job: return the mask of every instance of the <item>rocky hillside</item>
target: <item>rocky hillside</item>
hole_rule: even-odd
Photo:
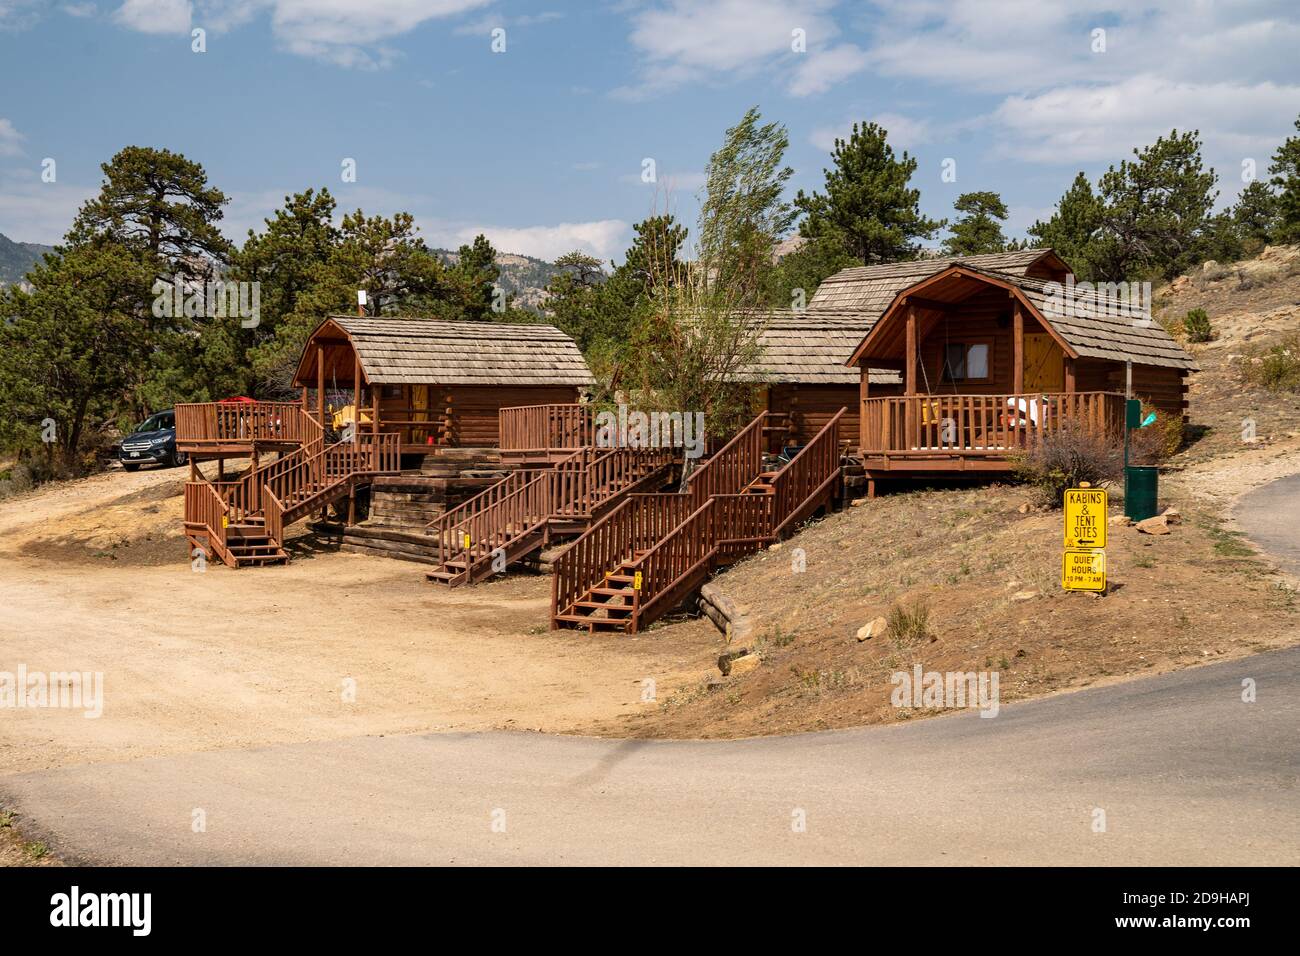
[[[52,251],[52,247],[35,243],[16,242],[0,233],[0,285],[20,282],[32,265],[39,261],[44,252]]]
[[[500,283],[507,293],[515,297],[515,304],[520,307],[538,311],[545,299],[545,285],[562,270],[547,261],[520,254],[498,253],[497,264],[501,271]],[[459,259],[455,251],[442,249],[433,250],[445,264],[452,265]]]

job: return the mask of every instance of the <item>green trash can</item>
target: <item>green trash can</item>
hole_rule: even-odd
[[[1125,473],[1125,514],[1134,521],[1140,521],[1158,514],[1158,469],[1153,466],[1127,466]]]

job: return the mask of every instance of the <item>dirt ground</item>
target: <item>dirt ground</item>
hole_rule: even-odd
[[[0,624],[0,670],[103,672],[105,705],[101,719],[85,719],[79,711],[39,709],[8,710],[0,724],[0,774],[84,762],[129,760],[167,753],[370,734],[502,728],[563,732],[640,707],[644,680],[668,688],[710,666],[716,640],[703,635],[653,635],[598,641],[570,632],[548,631],[549,578],[519,575],[472,589],[443,590],[425,581],[421,565],[296,546],[292,564],[271,568],[191,570],[181,534],[180,471],[112,471],[0,504],[0,581],[7,607]],[[355,703],[344,700],[345,681],[355,681]]]

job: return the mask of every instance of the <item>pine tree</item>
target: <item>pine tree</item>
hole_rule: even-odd
[[[1300,242],[1300,136],[1291,136],[1284,141],[1274,155],[1269,171],[1273,176],[1271,182],[1278,189],[1277,206],[1278,224],[1274,241],[1286,243]],[[1300,132],[1300,117],[1295,121],[1295,128]]]
[[[806,215],[799,228],[803,237],[835,241],[861,265],[914,258],[920,248],[916,240],[930,238],[947,223],[923,217],[919,209],[919,190],[908,187],[918,162],[905,151],[898,160],[887,141],[887,131],[874,123],[854,125],[847,141],[836,139],[832,156],[835,168],[824,170],[824,193],[798,193],[794,205]]]
[[[1009,212],[998,194],[990,191],[981,191],[961,194],[954,204],[954,209],[964,215],[949,227],[951,236],[943,242],[944,251],[950,255],[963,256],[1000,252],[1006,249],[1006,238],[1002,231],[1000,223],[1006,220]]]
[[[1093,275],[1092,261],[1097,237],[1105,213],[1104,204],[1094,192],[1089,181],[1083,172],[1079,172],[1070,187],[1057,204],[1055,212],[1046,222],[1038,221],[1027,230],[1039,245],[1051,247],[1069,264],[1080,279],[1091,279]]]

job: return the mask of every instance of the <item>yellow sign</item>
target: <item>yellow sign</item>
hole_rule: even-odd
[[[1095,488],[1073,488],[1065,491],[1064,502],[1064,548],[1069,549],[1100,549],[1106,547],[1108,492]]]
[[[634,573],[634,590],[638,592],[641,590],[642,584],[642,572],[638,571]]]
[[[221,519],[223,529],[228,528],[228,516],[223,515]]]
[[[1104,549],[1068,549],[1063,553],[1061,583],[1065,590],[1102,591],[1106,590],[1106,562]]]
[[[463,533],[463,548],[466,550],[470,549],[471,545],[471,537],[469,533]]]

